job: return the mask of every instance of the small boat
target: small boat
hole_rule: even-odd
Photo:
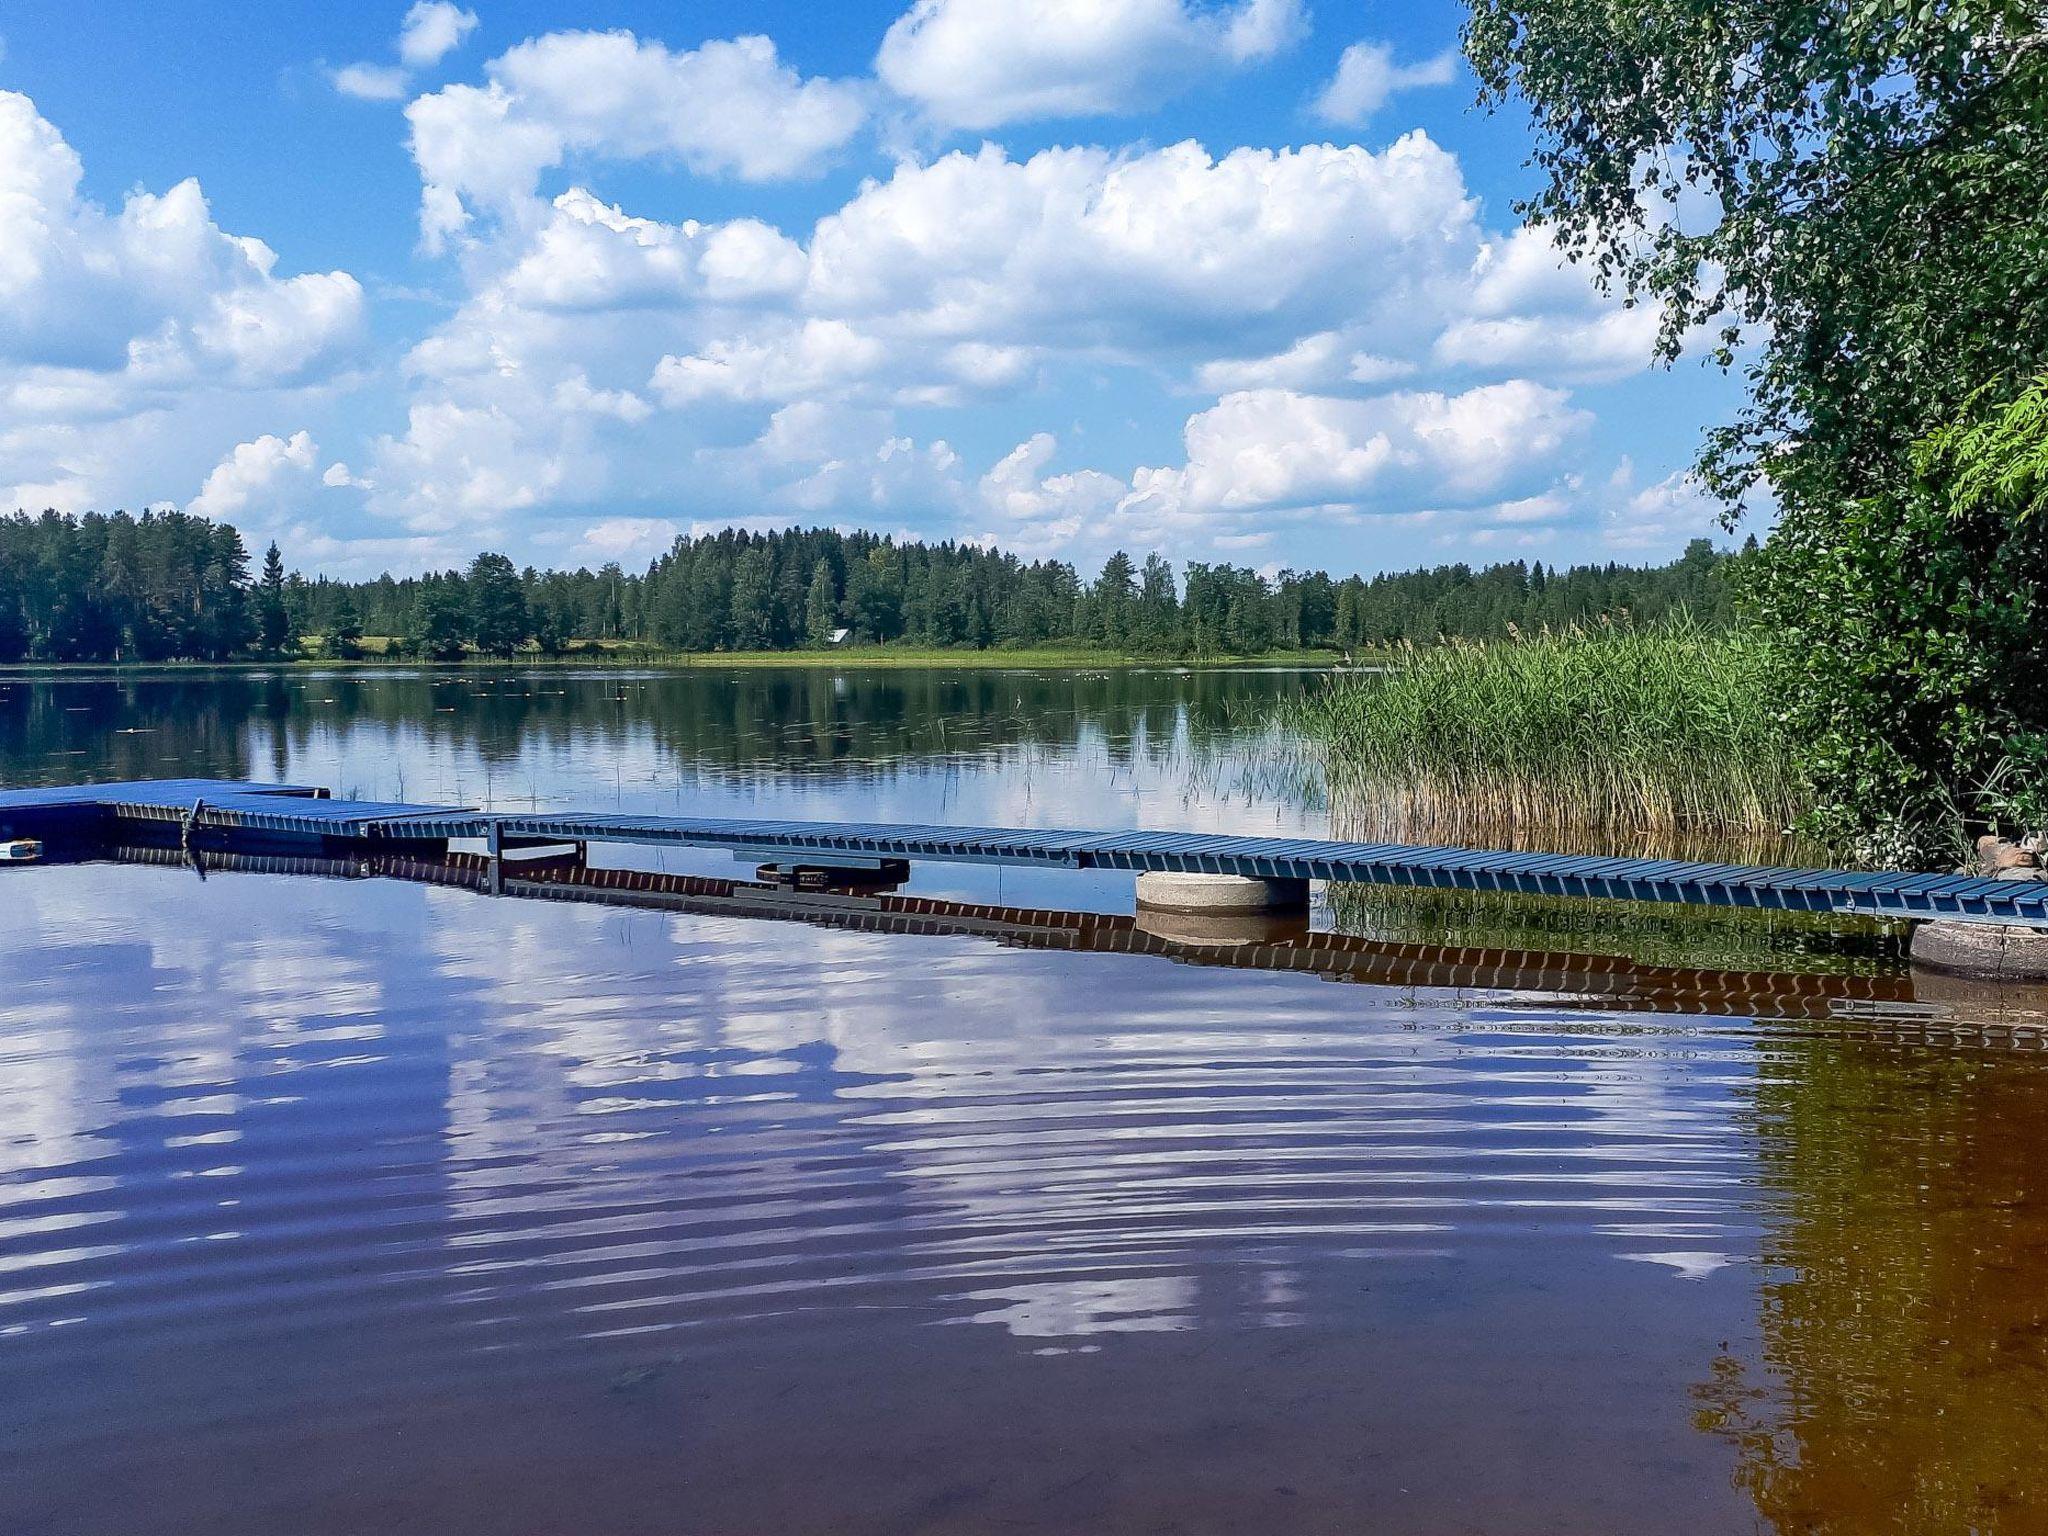
[[[30,839],[0,840],[0,863],[31,863],[42,859],[43,845],[38,841]]]

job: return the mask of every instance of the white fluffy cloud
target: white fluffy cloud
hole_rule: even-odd
[[[337,92],[361,100],[384,102],[400,100],[407,94],[415,71],[430,69],[463,43],[479,24],[477,15],[446,0],[418,0],[405,15],[396,43],[400,64],[353,63],[332,71],[330,77]]]
[[[1486,243],[1475,258],[1466,310],[1443,330],[1433,347],[1435,360],[1446,365],[1490,370],[1541,371],[1552,377],[1579,380],[1615,379],[1641,370],[1652,356],[1659,328],[1658,314],[1648,307],[1629,307],[1601,296],[1589,271],[1565,264],[1547,233],[1525,226],[1504,240]]]
[[[1202,389],[1222,393],[1269,387],[1313,389],[1347,382],[1373,386],[1402,378],[1416,371],[1416,363],[1365,350],[1372,337],[1368,329],[1320,331],[1303,337],[1284,351],[1266,357],[1215,359],[1198,368],[1195,380]]]
[[[1521,380],[1448,393],[1425,391],[1358,397],[1319,396],[1272,388],[1238,391],[1186,420],[1182,465],[1138,469],[1128,482],[1091,469],[1049,473],[1058,448],[1050,434],[1035,434],[981,477],[973,505],[963,510],[982,538],[1028,554],[1062,552],[1099,557],[1115,547],[1232,554],[1264,546],[1281,524],[1372,516],[1449,520],[1467,537],[1556,523],[1585,513],[1574,478],[1561,466],[1593,420],[1562,391]]]
[[[375,472],[365,483],[373,509],[398,516],[416,533],[459,534],[481,540],[502,534],[508,516],[538,506],[559,492],[569,478],[575,441],[537,437],[527,424],[538,412],[515,413],[501,405],[466,405],[450,400],[414,402],[409,411],[407,433],[401,438],[381,437],[374,446]]]
[[[469,229],[478,212],[512,218],[529,211],[541,175],[572,153],[610,159],[670,159],[699,174],[763,181],[814,174],[852,137],[867,117],[863,89],[855,83],[803,78],[781,62],[771,39],[752,35],[680,51],[620,31],[553,33],[524,42],[489,63],[485,86],[457,84],[418,99],[407,108],[413,153],[423,181],[422,234],[429,251]]]
[[[1152,107],[1205,72],[1270,58],[1307,26],[1300,0],[1245,0],[1216,10],[1176,0],[919,0],[887,32],[875,62],[880,80],[938,124],[980,131],[1023,120],[1137,112]]]
[[[991,542],[1028,554],[1066,549],[1095,530],[1102,530],[1130,492],[1127,483],[1094,469],[1047,475],[1046,470],[1057,452],[1056,439],[1040,432],[1013,450],[982,476],[977,488],[979,502],[994,522],[984,537]]]
[[[1712,536],[1719,531],[1720,505],[1690,473],[1676,471],[1647,486],[1638,486],[1633,462],[1625,458],[1607,482],[1602,531],[1603,540],[1614,549],[1635,553],[1671,549],[1684,540]]]
[[[404,65],[414,69],[431,67],[460,45],[479,24],[477,15],[446,0],[419,0],[408,11],[402,24],[397,50]]]
[[[0,363],[15,410],[27,409],[88,378],[114,385],[172,385],[202,379],[255,386],[300,379],[331,363],[353,339],[361,314],[361,287],[345,272],[278,277],[276,254],[258,239],[230,235],[215,226],[197,181],[186,180],[162,194],[134,191],[116,214],[81,197],[82,163],[26,96],[0,91]]]
[[[187,510],[205,517],[226,520],[238,519],[254,507],[258,514],[252,524],[267,525],[276,520],[273,514],[281,501],[296,500],[297,493],[314,484],[317,447],[310,433],[301,429],[286,440],[270,433],[236,446],[208,475],[198,494],[189,502]],[[268,498],[273,502],[269,508],[259,504]]]
[[[715,398],[776,402],[866,390],[872,399],[944,404],[1025,384],[1046,359],[1187,369],[1202,389],[1382,387],[1430,366],[1486,376],[1571,380],[1615,378],[1648,365],[1655,321],[1606,299],[1538,233],[1488,239],[1453,158],[1419,132],[1378,151],[1319,144],[1286,151],[1240,149],[1217,160],[1192,142],[1135,154],[1057,148],[1017,161],[995,146],[902,165],[817,224],[806,250],[771,232],[773,256],[758,263],[768,304],[752,317],[705,319],[734,327],[662,362],[656,386],[672,404]]]
[[[375,445],[372,507],[430,534],[609,484],[621,493],[773,515],[944,516],[963,532],[1037,550],[1084,545],[1111,528],[1134,544],[1191,535],[1231,549],[1263,537],[1262,522],[1337,506],[1358,514],[1429,508],[1529,528],[1588,418],[1557,385],[1644,367],[1649,340],[1540,236],[1489,237],[1452,156],[1418,132],[1378,150],[1328,145],[1211,155],[1193,142],[1126,153],[1060,147],[1017,160],[995,145],[899,164],[797,238],[756,219],[670,223],[634,216],[578,187],[543,205],[513,191],[525,211],[468,249],[469,300],[411,354],[416,400],[406,433]],[[919,446],[894,420],[902,410],[956,410],[979,399],[1027,400],[1051,373],[1110,369],[1193,383],[1221,400],[1187,418],[1184,464],[1127,472],[1127,464],[1061,465],[1051,435],[1037,432],[975,480],[943,442]],[[1447,384],[1386,393],[1430,373]]]
[[[219,229],[197,181],[186,180],[161,193],[135,190],[114,210],[81,195],[83,167],[75,151],[24,95],[0,91],[0,484],[10,505],[84,508],[116,496],[137,502],[160,499],[168,487],[148,477],[171,463],[195,479],[218,450],[220,423],[248,411],[269,411],[273,395],[318,388],[335,379],[354,357],[361,337],[364,296],[348,272],[281,275],[277,255],[263,241]]]
[[[740,401],[784,401],[836,392],[842,385],[873,373],[887,354],[882,344],[838,320],[812,319],[789,328],[788,333],[760,340],[714,341],[700,355],[663,357],[651,382],[666,403],[675,407],[711,397]]]
[[[733,449],[708,448],[697,451],[691,466],[770,524],[837,513],[874,523],[879,517],[953,511],[961,504],[960,460],[944,440],[922,445],[893,432],[887,414],[810,401],[780,407],[754,441]]]
[[[630,216],[577,187],[557,198],[494,290],[506,304],[546,311],[594,313],[617,308],[656,307],[708,300],[735,301],[791,292],[802,279],[802,250],[769,226],[748,219],[711,227],[691,220],[677,226]]]
[[[1391,45],[1368,41],[1350,45],[1342,54],[1336,74],[1315,99],[1314,110],[1326,122],[1355,127],[1363,125],[1380,111],[1394,95],[1409,89],[1447,85],[1456,78],[1457,56],[1452,50],[1409,64],[1396,63]]]
[[[1406,392],[1360,399],[1304,395],[1281,389],[1243,391],[1190,418],[1185,429],[1186,464],[1136,472],[1127,510],[1203,516],[1336,505],[1357,505],[1444,506],[1481,503],[1552,475],[1559,452],[1592,424],[1590,414],[1572,407],[1564,392],[1519,379],[1450,395],[1439,392]]]
[[[681,530],[672,519],[644,517],[620,517],[601,519],[582,528],[565,551],[565,564],[598,567],[614,562],[629,568],[643,565],[667,551]]]
[[[870,380],[881,398],[946,403],[965,391],[1010,388],[1030,378],[1033,361],[1051,356],[1148,365],[1278,344],[1319,347],[1314,334],[1339,321],[1385,345],[1421,349],[1461,284],[1480,238],[1455,160],[1419,134],[1377,152],[1323,145],[1283,151],[1241,149],[1217,160],[1193,142],[1126,156],[1085,149],[1052,149],[1018,162],[993,145],[901,166],[815,226],[807,251],[790,245],[762,268],[796,277],[781,315],[764,315],[661,367],[671,398],[793,399]],[[1360,378],[1383,382],[1401,369],[1365,350],[1362,338],[1341,359]]]
[[[811,243],[805,304],[847,316],[893,311],[924,330],[1026,341],[1048,333],[1098,341],[1152,340],[1195,323],[1263,320],[1279,335],[1301,315],[1390,308],[1389,300],[1436,276],[1445,249],[1469,234],[1473,213],[1454,158],[1417,133],[1380,152],[1318,144],[1282,151],[1242,148],[1217,159],[1193,141],[1125,156],[1094,149],[1051,149],[1017,162],[992,145],[920,165],[906,163],[818,225]]]

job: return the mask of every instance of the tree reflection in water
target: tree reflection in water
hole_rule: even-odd
[[[1881,1531],[1931,1536],[2048,1531],[2048,1483],[2040,1475],[2040,1449],[2048,1440],[2048,1206],[2041,1198],[2048,1139],[2048,1058],[2038,1049],[1957,1043],[1911,1044],[1800,1033],[1768,1048],[1754,1098],[1753,1125],[1766,1208],[1760,1287],[1762,1361],[1723,1356],[1696,1390],[1698,1425],[1739,1451],[1738,1481],[1776,1532],[1852,1536]],[[2038,1018],[2048,998],[2011,999]],[[1923,991],[1943,992],[1939,979],[1921,978]]]

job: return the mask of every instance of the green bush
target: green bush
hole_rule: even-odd
[[[1998,408],[1979,395],[1961,420],[1918,444],[1907,483],[1822,516],[1812,511],[1778,529],[1764,549],[1753,593],[1758,614],[1777,636],[1788,724],[1814,795],[1810,830],[1879,863],[1945,863],[1980,832],[2019,834],[2048,829],[2048,602],[2048,379]]]

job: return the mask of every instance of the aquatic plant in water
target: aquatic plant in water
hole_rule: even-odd
[[[1446,841],[1596,835],[1611,845],[1684,831],[1775,836],[1793,824],[1805,809],[1801,781],[1774,707],[1768,639],[1754,630],[1711,631],[1684,618],[1647,628],[1608,624],[1491,644],[1454,643],[1402,650],[1378,673],[1341,676],[1286,707],[1286,719],[1323,751],[1333,804],[1358,831]]]

